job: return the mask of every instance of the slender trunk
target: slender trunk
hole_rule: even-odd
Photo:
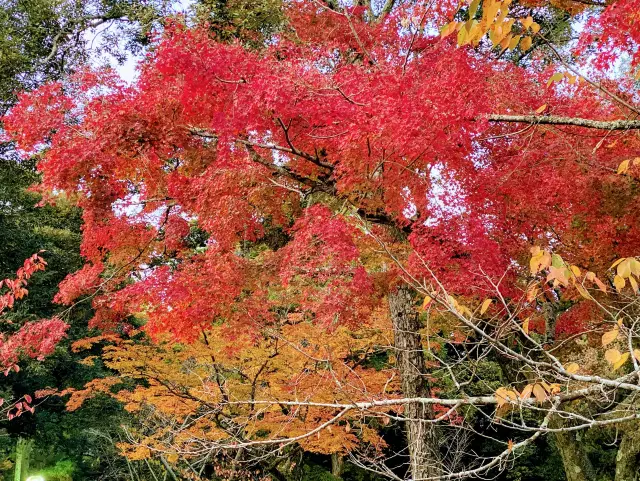
[[[640,478],[640,463],[638,463],[638,455],[640,452],[640,435],[638,423],[635,423],[625,430],[618,451],[616,458],[616,468],[615,481],[638,481]]]
[[[567,481],[595,481],[596,477],[595,471],[586,453],[576,439],[573,432],[568,431],[566,432],[558,432],[554,433],[555,444],[561,456]],[[563,424],[563,420],[557,419],[552,423],[554,428],[560,428]]]
[[[16,458],[14,476],[14,481],[25,481],[29,468],[29,463],[33,442],[32,440],[19,437],[16,446]]]
[[[344,465],[344,457],[337,453],[331,453],[331,464],[332,466],[331,471],[332,475],[337,477],[341,477],[343,473]]]
[[[555,335],[557,320],[559,313],[557,307],[552,302],[545,302],[542,308],[545,319],[545,343],[553,343],[555,339]]]
[[[403,286],[389,294],[389,306],[394,332],[394,339],[398,368],[400,373],[403,393],[405,397],[428,397],[429,393],[428,385],[424,375],[425,371],[424,355],[419,331],[421,327],[417,312],[415,311],[412,290],[407,286]],[[420,403],[412,403],[405,406],[404,414],[407,419],[405,427],[409,451],[412,480],[417,480],[437,476],[440,472],[438,439],[435,425],[425,421],[433,418],[431,406]]]
[[[160,459],[166,471],[171,477],[174,481],[178,481],[178,478],[173,470],[170,465],[164,457],[165,456],[161,456]]]

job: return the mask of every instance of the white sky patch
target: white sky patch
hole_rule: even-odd
[[[113,55],[106,53],[95,55],[91,57],[91,65],[95,67],[100,67],[109,66],[116,70],[121,78],[128,84],[134,83],[138,77],[138,65],[144,56],[144,52],[140,55],[133,55],[129,54],[124,62],[119,62]],[[110,23],[88,31],[84,33],[83,37],[86,43],[87,49],[96,51],[104,36],[114,31],[117,27],[115,23]],[[194,4],[195,0],[174,0],[171,4],[170,9],[171,14],[187,13]],[[118,48],[121,52],[125,50],[125,40],[124,38],[119,41]]]
[[[143,205],[140,201],[140,195],[136,193],[137,194],[128,194],[125,198],[121,199],[117,199],[112,205],[112,209],[114,213],[117,217],[121,217],[125,216],[129,218],[135,217],[140,214],[143,210]]]
[[[402,195],[407,204],[403,211],[403,215],[408,219],[412,219],[417,215],[418,211],[417,207],[413,199],[413,197],[409,188],[405,187],[403,190]]]
[[[451,178],[447,179],[444,171],[445,167],[440,163],[433,166],[430,171],[431,188],[427,198],[429,210],[432,214],[424,223],[428,226],[433,226],[448,218],[459,216],[465,212],[464,201],[464,193],[461,187],[454,182]]]

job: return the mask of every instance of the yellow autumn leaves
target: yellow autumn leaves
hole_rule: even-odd
[[[551,253],[535,245],[530,251],[532,255],[529,262],[531,274],[535,276],[543,271],[548,270],[546,281],[552,283],[553,287],[574,285],[581,295],[588,300],[592,298],[586,290],[583,282],[576,282],[581,279],[591,282],[603,292],[607,292],[606,286],[593,272],[589,271],[583,276],[582,272],[578,266],[567,264],[559,255]],[[628,284],[637,295],[640,291],[640,262],[636,257],[620,258],[610,267],[616,271],[612,282],[618,293]],[[529,290],[535,293],[535,285]]]
[[[628,281],[633,291],[637,294],[639,289],[636,277],[640,278],[640,262],[634,257],[630,257],[628,258],[622,258],[617,260],[611,267],[612,269],[616,268],[616,273],[613,282],[616,289],[619,292],[625,287]]]
[[[617,172],[617,174],[621,174],[620,175],[628,173],[629,170],[631,166],[637,167],[636,166],[640,165],[640,157],[637,157],[633,159],[627,159],[621,162],[618,167]]]
[[[514,388],[499,387],[495,392],[496,402],[499,409],[508,404],[515,404],[519,402],[525,402],[533,397],[537,402],[542,403],[546,401],[551,396],[558,394],[561,390],[561,385],[556,383],[550,384],[543,381],[531,384],[527,384],[520,393]]]
[[[583,274],[579,267],[568,264],[558,255],[534,246],[531,250],[530,267],[532,275],[536,275],[544,271],[548,271],[546,282],[550,282],[555,287],[561,286],[566,287],[573,285],[584,298],[591,300],[594,298],[585,290],[584,281],[593,282],[602,292],[607,293],[607,289],[604,283],[596,277],[595,273],[589,271]],[[640,267],[640,262],[636,257],[619,258],[611,267],[614,271],[613,284],[619,293],[628,284],[637,295],[639,293]],[[621,352],[615,348],[608,348],[604,355],[605,360],[611,365],[614,371],[620,368],[633,356],[636,360],[640,360],[640,349],[634,349],[633,353],[627,352]],[[623,322],[619,320],[616,326],[602,335],[602,346],[606,347],[618,339]],[[536,297],[538,290],[537,282],[530,286],[527,297],[530,302]],[[571,374],[578,372],[579,366],[574,362],[565,367],[566,371]]]
[[[457,42],[459,46],[470,44],[476,46],[487,33],[491,42],[503,51],[507,49],[512,50],[519,46],[522,51],[526,51],[532,47],[532,36],[540,30],[540,26],[529,16],[519,21],[520,27],[520,33],[512,33],[512,29],[517,20],[508,17],[509,7],[512,0],[471,0],[468,9],[468,20],[464,22],[453,21],[443,26],[440,31],[442,39],[457,31]],[[476,17],[481,6],[481,17]]]
[[[630,358],[630,353],[628,352],[621,353],[617,348],[609,348],[604,355],[606,361],[611,364],[614,371],[623,366]],[[620,328],[623,323],[619,320],[616,326],[612,330],[605,332],[602,336],[602,346],[605,347],[617,340],[620,333]],[[640,360],[640,349],[633,349],[633,355],[636,360]]]
[[[556,72],[548,79],[547,83],[547,87],[551,85],[552,83],[562,81],[565,77],[568,81],[568,83],[572,85],[579,81],[579,78],[575,75],[573,75],[568,72]]]
[[[473,317],[473,312],[469,308],[457,301],[454,297],[449,295],[447,299],[449,307],[453,309],[457,313],[470,318]],[[480,307],[480,315],[484,315],[494,300],[491,299],[485,299]],[[431,305],[434,300],[430,295],[425,295],[422,305],[422,309],[425,310]]]
[[[630,356],[628,352],[622,353],[616,349],[610,349],[605,352],[605,359],[608,363],[612,364],[613,369],[616,370],[620,368],[629,358]]]
[[[551,283],[554,288],[560,286],[565,287],[574,286],[583,298],[588,299],[593,299],[584,286],[585,281],[591,282],[603,292],[607,292],[606,285],[596,276],[594,272],[588,271],[584,274],[578,266],[566,263],[559,254],[554,254],[542,249],[538,246],[533,246],[530,251],[532,255],[530,259],[530,266],[531,274],[535,276],[543,271],[548,270],[546,282]],[[532,301],[537,294],[537,288],[535,284],[530,287],[527,300]]]

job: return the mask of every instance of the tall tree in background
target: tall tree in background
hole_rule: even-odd
[[[32,90],[49,81],[60,79],[78,69],[101,52],[108,52],[121,61],[127,55],[140,53],[154,24],[158,26],[168,10],[162,2],[80,2],[53,0],[6,1],[0,3],[0,110],[3,114],[14,105],[17,93],[22,90]],[[16,303],[15,309],[3,315],[3,333],[8,336],[23,324],[54,316],[62,309],[52,303],[59,282],[69,273],[80,268],[79,244],[81,220],[78,209],[70,203],[60,203],[56,206],[36,207],[42,196],[27,189],[40,180],[35,168],[36,160],[23,158],[16,152],[14,144],[3,139],[0,145],[0,228],[0,276],[10,279],[25,259],[38,252],[48,263],[48,268],[29,281],[30,295]],[[16,479],[24,479],[28,474],[26,467],[30,456],[34,458],[32,469],[53,464],[65,458],[74,462],[57,474],[62,476],[75,468],[76,475],[96,478],[95,473],[85,474],[97,465],[86,462],[84,454],[97,445],[84,430],[92,424],[79,421],[84,415],[59,417],[65,410],[59,401],[38,399],[36,414],[13,419],[5,428],[12,436],[4,439],[1,448],[7,458],[15,458]],[[23,361],[21,371],[2,379],[2,393],[6,399],[20,399],[24,395],[35,396],[35,391],[48,387],[80,386],[102,373],[99,369],[79,365],[63,344],[45,361]],[[71,339],[87,336],[86,319],[88,310],[81,307],[65,319],[71,326],[68,332]],[[99,425],[107,436],[110,427],[117,428],[118,420],[110,425],[106,415]],[[4,463],[2,469],[9,476],[12,471],[11,463]],[[87,42],[101,30],[98,40]]]

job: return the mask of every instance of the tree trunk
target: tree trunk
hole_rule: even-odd
[[[576,439],[573,432],[556,432],[554,435],[555,442],[562,459],[567,481],[595,481],[596,477],[594,469],[586,454]],[[556,421],[553,427],[562,427],[562,421]]]
[[[616,458],[616,468],[615,481],[638,481],[640,477],[639,473],[640,469],[640,465],[638,462],[638,455],[640,452],[640,435],[638,423],[635,423],[625,430],[618,451]]]
[[[344,457],[337,453],[331,453],[331,464],[332,466],[331,471],[332,475],[337,477],[341,477],[343,473],[344,467]]]
[[[421,324],[414,306],[412,290],[407,286],[402,286],[394,292],[390,293],[388,298],[390,311],[394,332],[394,339],[398,368],[400,373],[403,393],[405,397],[429,397],[428,385],[425,376],[424,357],[420,333]],[[409,451],[412,480],[418,480],[436,476],[440,474],[440,462],[438,439],[435,425],[424,421],[433,418],[431,406],[420,403],[412,403],[405,406],[404,415],[407,419],[405,427]]]
[[[33,442],[32,440],[19,437],[16,446],[16,458],[14,476],[14,481],[25,481],[29,470],[29,463]]]
[[[178,481],[178,478],[168,462],[163,455],[162,457],[161,455],[160,459],[166,471],[171,477],[174,481]]]
[[[554,303],[549,301],[543,304],[542,308],[545,320],[545,343],[553,343],[555,339],[555,334],[557,322],[559,311]]]

